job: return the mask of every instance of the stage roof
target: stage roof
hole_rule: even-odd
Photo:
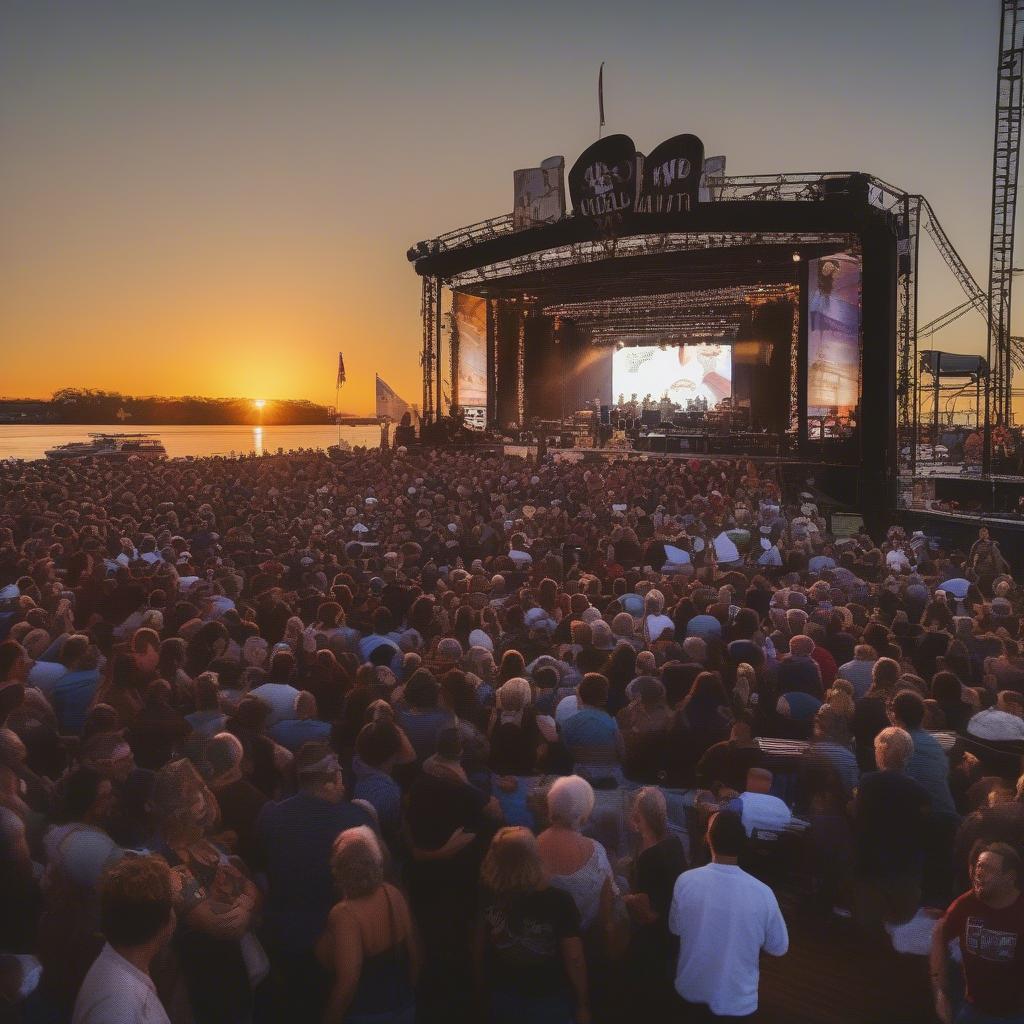
[[[583,262],[574,261],[577,252],[551,250],[539,258],[522,258],[502,264],[486,265],[453,277],[449,283],[453,289],[487,298],[528,298],[543,306],[565,303],[673,293],[794,284],[798,284],[800,267],[793,254],[804,260],[841,251],[857,244],[855,235],[835,235],[818,242],[787,236],[772,244],[755,243],[752,236],[730,236],[730,244],[722,244],[722,239],[685,236],[682,244],[698,248],[671,249],[672,236],[634,236],[629,243],[639,241],[663,250],[643,254],[642,246],[632,246],[626,251],[638,254],[622,255],[624,244],[607,251],[596,245]]]

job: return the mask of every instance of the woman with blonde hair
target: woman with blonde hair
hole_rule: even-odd
[[[334,973],[334,984],[322,1019],[324,1023],[368,1024],[372,1021],[386,1020],[395,1024],[411,1024],[415,1019],[414,987],[419,966],[419,953],[406,900],[397,888],[384,881],[384,854],[375,833],[365,825],[343,830],[334,842],[331,854],[331,870],[341,898],[329,914],[326,928],[315,949],[322,964]]]
[[[855,710],[855,704],[852,693],[853,689],[851,684],[847,681],[842,679],[837,679],[829,690],[825,694],[825,704],[831,711],[845,720],[848,725],[852,722]]]
[[[238,861],[207,838],[220,817],[216,799],[190,762],[183,759],[168,763],[155,774],[151,800],[159,838],[156,848],[181,881],[176,894],[176,911],[181,922],[174,942],[197,1024],[208,1024],[247,1019],[253,1008],[252,990],[268,969],[265,953],[251,930],[260,902],[259,892]]]
[[[521,1021],[558,1024],[574,1019],[579,1024],[589,1021],[587,978],[578,910],[570,895],[548,884],[536,837],[526,828],[514,827],[500,829],[492,841],[481,868],[483,890],[475,959],[479,991],[489,994],[490,1020],[496,1024],[517,1024]]]

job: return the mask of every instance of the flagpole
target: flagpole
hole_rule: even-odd
[[[604,104],[603,93],[603,72],[604,62],[602,61],[599,69],[598,90],[599,120],[599,139],[603,137],[603,128],[605,124]]]

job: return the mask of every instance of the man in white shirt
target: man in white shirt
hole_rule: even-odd
[[[760,542],[761,554],[757,557],[756,564],[764,566],[774,566],[781,567],[783,563],[782,555],[776,543],[772,543],[770,539],[763,536]]]
[[[726,1019],[733,1021],[755,1014],[758,1006],[759,953],[782,956],[788,951],[788,932],[775,896],[768,887],[739,868],[738,859],[747,836],[739,815],[721,810],[712,817],[707,832],[713,863],[681,874],[675,884],[669,919],[670,930],[681,938],[674,987],[684,1003],[709,1020]]]
[[[516,534],[511,539],[508,556],[514,564],[517,569],[521,570],[529,568],[533,563],[532,555],[526,550],[527,546],[526,538],[521,534]]]
[[[726,532],[722,531],[713,541],[717,561],[720,565],[732,567],[741,564],[740,554],[735,544]]]
[[[156,855],[124,859],[106,873],[101,888],[102,930],[107,942],[87,974],[76,999],[72,1024],[170,1024],[149,974],[150,962],[172,936],[175,926],[172,873],[165,861]]]

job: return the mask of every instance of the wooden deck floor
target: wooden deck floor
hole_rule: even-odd
[[[934,1024],[926,957],[897,954],[882,936],[873,941],[849,921],[812,913],[782,901],[790,933],[790,950],[783,958],[762,957],[760,1003],[762,1024]]]

